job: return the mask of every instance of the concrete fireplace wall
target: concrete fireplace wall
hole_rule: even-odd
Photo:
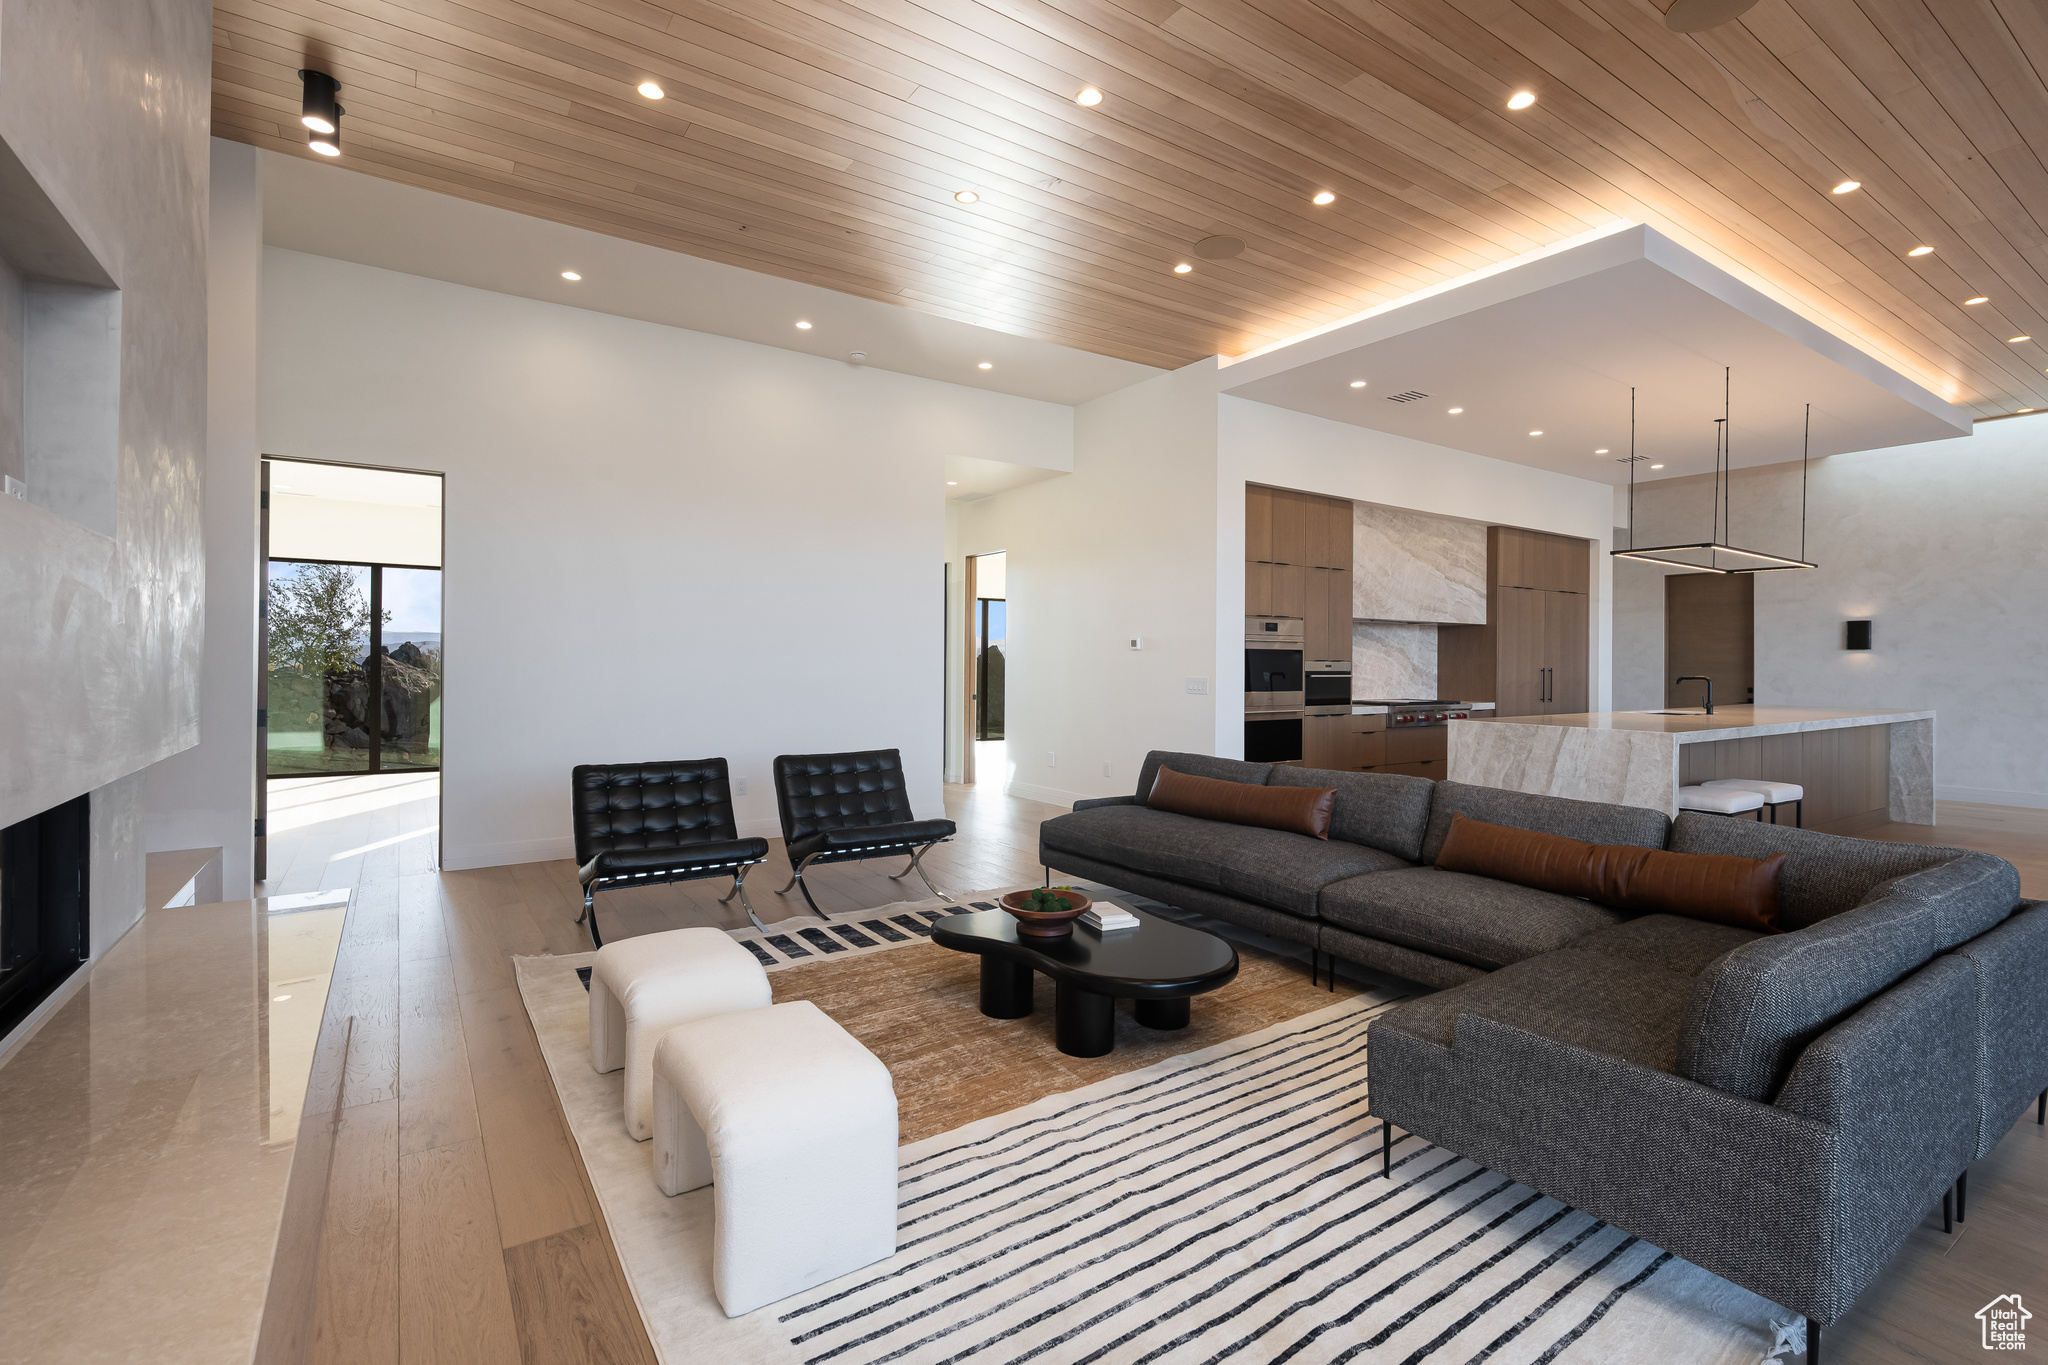
[[[52,430],[24,423],[21,384],[0,385],[7,473],[29,479],[29,498],[0,497],[0,786],[0,824],[11,823],[89,791],[96,793],[93,951],[99,953],[142,914],[140,781],[125,778],[198,740],[203,573],[200,472],[206,417],[206,258],[210,21],[208,0],[0,0],[0,191],[8,202],[7,249],[20,276],[73,280],[87,290],[38,317],[30,288],[0,288],[0,307],[14,310],[0,330],[0,359],[18,358],[26,383],[78,401],[71,417]],[[61,322],[37,356],[37,329]]]

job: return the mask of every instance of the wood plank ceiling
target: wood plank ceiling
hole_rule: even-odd
[[[2035,0],[1762,0],[1741,19],[1690,37],[1666,29],[1662,0],[482,0],[215,0],[215,128],[219,135],[306,157],[295,69],[311,64],[342,82],[343,166],[662,247],[1156,366],[1239,353],[1622,217],[1657,227],[1980,416],[2048,404],[2048,7]],[[1243,238],[1241,256],[1205,261],[1193,248],[1211,234]],[[1504,107],[1520,89],[1538,96],[1526,111]],[[1091,85],[1106,97],[1092,108],[1075,101]],[[635,93],[652,78],[666,98]]]

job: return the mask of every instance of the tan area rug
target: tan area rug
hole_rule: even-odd
[[[1054,1045],[1053,983],[1040,977],[1035,984],[1035,1013],[1020,1020],[991,1020],[978,1011],[979,958],[922,940],[896,951],[791,965],[770,974],[776,1001],[808,999],[855,1036],[889,1068],[897,1084],[901,1140],[906,1144],[1041,1099],[1227,1041],[1352,997],[1360,988],[1340,981],[1335,995],[1310,985],[1303,966],[1239,944],[1240,972],[1227,986],[1193,1000],[1190,1026],[1169,1033],[1146,1028],[1131,1018],[1131,1001],[1118,1001],[1115,1050],[1100,1058],[1063,1056]]]
[[[665,1199],[653,1182],[646,1145],[626,1137],[619,1116],[620,1073],[600,1076],[588,1066],[588,997],[576,972],[592,955],[513,959],[523,999],[657,1355],[672,1365],[931,1365],[965,1359],[1010,1365],[1193,1365],[1225,1359],[1331,1365],[1346,1361],[1750,1365],[1767,1349],[1775,1307],[1647,1244],[1438,1148],[1397,1133],[1395,1180],[1379,1178],[1379,1127],[1366,1110],[1366,1026],[1404,992],[1311,989],[1303,967],[1239,943],[1241,974],[1229,987],[1196,1000],[1190,1029],[1161,1035],[1119,1016],[1117,1050],[1104,1059],[1067,1059],[1053,1050],[1049,987],[1030,1019],[987,1021],[976,1008],[977,960],[920,940],[770,969],[777,999],[811,998],[890,1066],[901,1104],[899,1251],[891,1258],[738,1319],[726,1319],[711,1292],[712,1190]],[[948,909],[937,901],[884,908],[891,913]]]

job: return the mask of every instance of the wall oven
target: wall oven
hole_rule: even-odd
[[[1248,715],[1245,722],[1244,745],[1244,760],[1248,762],[1299,762],[1303,756],[1303,721],[1301,712],[1297,710],[1266,715]]]
[[[1327,661],[1314,661],[1307,665],[1304,675],[1304,705],[1308,708],[1342,708],[1340,714],[1349,714],[1352,702],[1352,678],[1349,666],[1334,666]]]
[[[1303,621],[1299,618],[1247,617],[1244,690],[1246,711],[1300,708],[1303,704]]]

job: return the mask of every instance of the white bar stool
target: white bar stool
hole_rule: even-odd
[[[622,1091],[622,1118],[627,1134],[640,1142],[653,1137],[653,1058],[659,1038],[678,1025],[712,1015],[765,1009],[772,1004],[772,988],[759,961],[721,929],[696,927],[623,938],[606,943],[597,951],[589,983],[590,1038],[592,1067],[601,1074],[626,1068]]]
[[[1779,824],[1777,810],[1781,805],[1792,804],[1795,808],[1795,827],[1803,827],[1803,787],[1797,784],[1756,779],[1716,779],[1702,783],[1704,787],[1746,790],[1759,794],[1770,811],[1770,823]]]
[[[1761,822],[1764,798],[1758,793],[1731,788],[1699,785],[1678,788],[1677,803],[1680,809],[1731,816],[1743,813],[1754,813],[1754,818]]]

